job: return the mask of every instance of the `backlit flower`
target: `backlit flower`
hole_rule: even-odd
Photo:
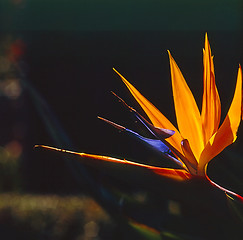
[[[155,139],[146,138],[131,130],[102,118],[101,118],[115,127],[132,135],[159,151],[166,157],[176,162],[180,167],[180,169],[173,169],[157,167],[109,157],[82,153],[77,153],[68,151],[66,152],[77,154],[83,157],[138,166],[147,168],[160,175],[179,180],[191,179],[194,176],[201,176],[207,178],[206,171],[207,164],[226,147],[235,141],[237,137],[237,132],[242,116],[242,71],[239,65],[234,96],[227,114],[221,126],[219,126],[221,117],[221,106],[220,99],[215,82],[213,58],[208,40],[207,33],[205,39],[205,46],[203,50],[203,63],[204,67],[203,80],[203,90],[202,109],[200,113],[194,97],[174,59],[168,50],[169,56],[174,104],[178,128],[173,124],[151,103],[130,83],[118,72],[114,69],[121,78],[133,96],[147,115],[151,122],[146,121],[136,110],[126,104],[123,100],[118,97],[121,102],[142,122],[153,135]],[[234,194],[209,180],[216,186],[227,192]],[[66,151],[55,148],[50,148],[55,150]]]
[[[141,94],[138,90],[127,81],[122,75],[118,73],[129,90],[148,116],[153,125],[158,128],[174,130],[174,134],[165,140],[164,142],[187,168],[186,170],[192,174],[200,175],[201,176],[205,174],[205,168],[208,162],[225,148],[236,140],[238,127],[240,123],[241,119],[242,93],[242,71],[240,65],[238,70],[237,81],[234,96],[230,107],[226,117],[221,126],[219,126],[221,115],[221,107],[220,100],[215,81],[213,59],[207,36],[206,34],[205,41],[205,48],[203,51],[203,59],[204,69],[203,80],[204,86],[202,106],[202,111],[200,113],[195,100],[179,68],[169,52],[172,86],[175,110],[177,121],[178,129],[155,107],[145,98]]]

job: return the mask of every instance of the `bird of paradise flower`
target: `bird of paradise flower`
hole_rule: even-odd
[[[213,185],[243,201],[241,196],[231,191],[220,186],[209,179],[206,172],[207,164],[225,148],[236,140],[238,128],[242,118],[242,70],[239,64],[235,90],[232,102],[223,123],[219,127],[221,116],[221,102],[215,82],[215,77],[213,59],[207,35],[206,33],[205,38],[205,45],[203,51],[203,63],[204,67],[203,80],[203,90],[202,109],[200,114],[196,101],[179,68],[168,50],[170,63],[173,97],[178,129],[151,103],[130,83],[116,70],[114,70],[121,78],[128,89],[147,115],[151,122],[151,124],[133,108],[126,104],[121,98],[114,94],[145,126],[153,135],[155,139],[146,138],[133,131],[122,126],[100,117],[99,118],[105,121],[118,129],[136,137],[178,164],[180,169],[165,168],[148,165],[106,156],[74,152],[47,146],[40,145],[36,146],[48,149],[77,155],[82,157],[123,164],[127,164],[148,169],[159,175],[177,180],[187,180],[197,176],[209,181]]]

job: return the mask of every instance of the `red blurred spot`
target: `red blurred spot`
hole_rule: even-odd
[[[20,39],[18,39],[10,45],[9,52],[9,57],[10,61],[16,62],[17,61],[24,55],[26,46],[24,42]]]
[[[5,148],[11,155],[12,156],[16,158],[17,158],[21,155],[22,151],[22,146],[18,141],[14,140],[10,142],[5,146]]]

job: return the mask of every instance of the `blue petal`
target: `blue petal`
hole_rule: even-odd
[[[100,119],[111,125],[116,128],[120,131],[125,132],[130,135],[138,139],[144,143],[148,145],[153,149],[163,154],[163,156],[167,157],[168,159],[172,160],[182,167],[184,167],[183,164],[183,163],[173,156],[171,151],[168,146],[165,145],[162,141],[163,140],[156,139],[152,139],[144,137],[133,131],[124,127],[106,119],[101,117],[97,117]],[[156,128],[157,131],[158,129],[157,135],[160,135],[160,129]],[[150,124],[153,128],[155,128],[154,126]],[[164,129],[162,130],[166,130],[168,129]],[[163,131],[162,134],[164,134]],[[152,130],[151,132],[153,133]],[[154,135],[157,137],[155,134]]]
[[[183,166],[182,162],[178,160],[178,159],[173,156],[171,150],[160,140],[156,139],[152,139],[144,137],[135,132],[131,130],[126,128],[127,129],[124,129],[128,134],[140,140],[144,143],[151,147],[152,149],[157,151],[158,152],[162,153],[163,155],[171,160],[172,160],[182,167],[184,167]]]
[[[148,144],[149,146],[158,151],[164,153],[171,153],[170,149],[162,142],[160,140],[156,139],[152,139],[144,137],[133,131],[129,129],[125,129],[125,130],[128,134],[133,136],[139,139],[143,142]]]

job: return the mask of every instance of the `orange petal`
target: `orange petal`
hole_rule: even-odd
[[[181,181],[190,179],[192,176],[191,174],[184,170],[180,169],[173,169],[157,167],[152,166],[144,164],[142,164],[130,161],[124,159],[124,160],[111,157],[83,153],[80,153],[78,154],[82,157],[94,159],[111,162],[115,163],[126,164],[134,166],[146,168],[153,171],[155,173],[162,176],[176,180]]]
[[[182,150],[181,149],[180,143],[182,139],[179,132],[178,131],[174,126],[159,110],[142,95],[139,91],[122,76],[118,71],[113,68],[113,69],[121,78],[133,96],[140,105],[151,121],[155,127],[163,128],[165,129],[174,130],[175,134],[167,139],[167,143],[168,142],[178,151],[182,154],[183,154]]]
[[[202,153],[200,159],[199,164],[199,168],[202,172],[203,171],[205,166],[211,159],[217,155],[226,147],[235,141],[237,137],[237,132],[241,119],[242,97],[242,70],[240,66],[239,66],[235,91],[233,99],[227,115],[224,121],[219,129],[210,139]]]
[[[151,168],[151,170],[155,173],[164,177],[170,178],[178,181],[182,181],[191,179],[194,176],[184,170],[178,169],[164,168],[160,168],[156,167],[158,168]]]
[[[182,149],[184,153],[185,157],[185,158],[184,162],[190,172],[190,173],[197,174],[197,168],[198,164],[196,159],[192,151],[188,140],[187,139],[183,139],[181,143]]]
[[[213,59],[212,59],[210,46],[208,40],[207,33],[205,36],[205,48],[203,58],[204,70],[204,74],[203,79],[204,87],[202,105],[202,111],[201,115],[202,121],[202,125],[204,133],[204,143],[206,144],[211,136],[217,131],[220,122],[221,112],[221,105],[219,96],[215,82]]]
[[[204,146],[202,129],[201,118],[197,105],[193,96],[179,68],[174,60],[168,50],[169,55],[171,71],[172,88],[173,92],[174,102],[178,126],[181,136],[189,141],[192,151],[197,160],[199,158],[200,154]]]
[[[80,153],[71,151],[43,145],[37,145],[34,147],[39,148],[43,148],[49,150],[61,152],[69,154],[76,155],[80,157],[88,158],[98,160],[122,164],[126,164],[134,166],[146,168],[153,171],[155,173],[172,179],[181,181],[189,179],[193,176],[191,174],[184,170],[178,169],[172,169],[157,167],[144,164],[142,164],[130,161],[115,158],[106,156],[83,153]]]

